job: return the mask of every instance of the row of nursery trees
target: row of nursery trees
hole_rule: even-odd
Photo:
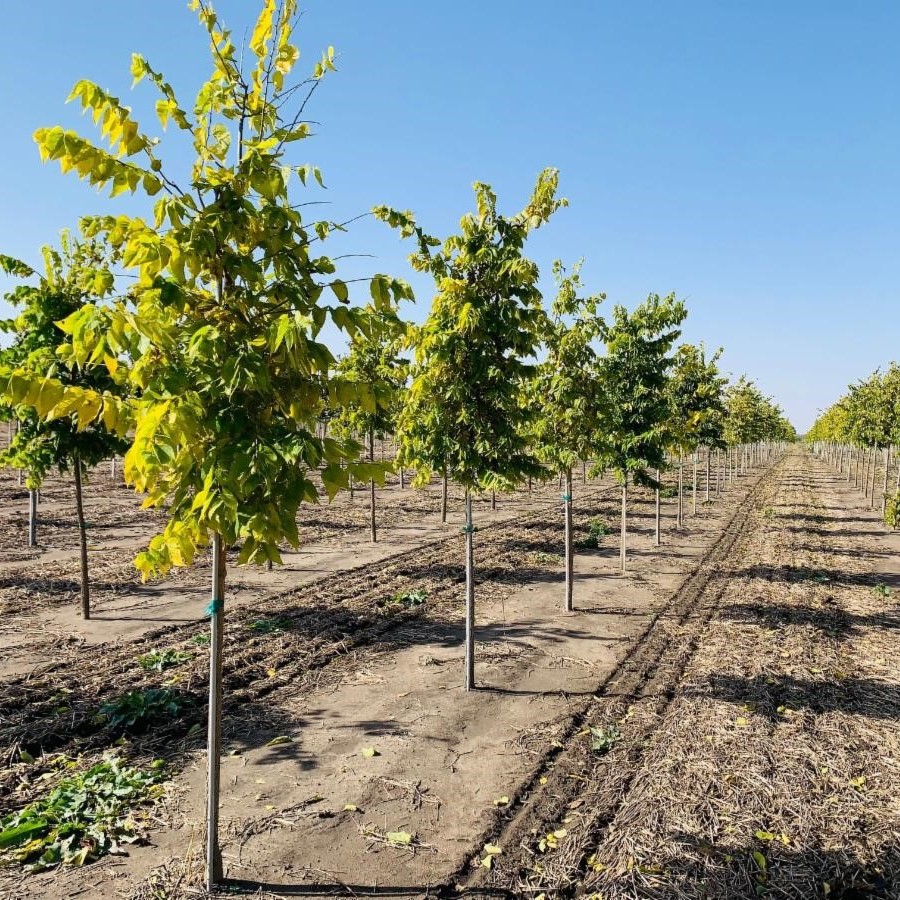
[[[336,59],[329,47],[306,77],[292,77],[300,52],[292,41],[298,13],[295,0],[266,0],[244,46],[237,46],[208,1],[191,0],[209,42],[212,73],[189,106],[182,105],[165,76],[137,53],[132,58],[133,83],[150,82],[161,127],[181,131],[196,151],[193,165],[181,172],[117,97],[93,82],[79,81],[70,95],[99,127],[99,142],[60,127],[41,128],[35,136],[41,155],[100,189],[153,198],[146,215],[91,215],[80,220],[80,235],[45,253],[44,271],[3,256],[3,269],[26,282],[9,296],[21,313],[5,325],[15,339],[2,358],[0,393],[20,427],[1,461],[25,470],[34,489],[54,466],[75,473],[81,530],[85,615],[89,611],[80,481],[87,467],[124,451],[124,478],[168,519],[135,562],[145,578],[191,562],[207,546],[212,551],[207,879],[214,884],[222,875],[217,839],[226,548],[238,548],[238,564],[280,563],[280,545],[297,546],[299,506],[362,483],[383,483],[386,466],[374,460],[374,437],[391,432],[398,444],[397,465],[413,470],[418,485],[440,474],[466,490],[466,684],[474,684],[473,493],[511,489],[529,477],[561,473],[565,484],[566,606],[572,606],[572,468],[589,459],[594,473],[613,471],[622,484],[622,566],[625,562],[626,501],[631,485],[657,486],[668,457],[728,449],[729,473],[758,461],[761,443],[794,439],[793,431],[777,407],[744,378],[729,387],[702,347],[676,345],[687,310],[677,298],[652,295],[631,311],[619,306],[601,316],[602,295],[584,291],[579,269],[554,265],[558,294],[545,311],[537,265],[524,254],[526,239],[563,207],[556,170],[544,170],[522,212],[504,216],[489,185],[475,184],[475,211],[462,218],[459,233],[442,239],[427,233],[411,213],[379,206],[372,213],[414,243],[411,266],[435,280],[431,311],[421,327],[403,323],[398,307],[414,298],[407,282],[381,273],[368,278],[366,305],[350,305],[350,289],[323,245],[349,222],[307,219],[296,190],[323,179],[318,168],[291,162],[292,151],[312,134],[306,108]],[[326,324],[347,338],[350,353],[340,362],[321,339]]]
[[[900,455],[897,451],[900,446],[900,365],[892,362],[885,371],[876,371],[870,377],[849,386],[846,393],[818,417],[806,435],[806,441],[862,492],[872,508],[879,504],[886,523],[894,528],[900,527]],[[896,473],[892,475],[892,467],[896,467]]]

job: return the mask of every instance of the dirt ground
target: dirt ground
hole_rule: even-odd
[[[360,546],[342,552],[344,568],[305,579],[300,567],[279,590],[247,584],[245,602],[231,604],[226,635],[226,755],[223,761],[223,846],[229,877],[246,884],[301,885],[367,884],[423,890],[464,876],[473,857],[473,840],[519,803],[549,753],[573,739],[573,726],[604,680],[617,670],[731,522],[755,476],[745,478],[674,533],[674,501],[665,503],[664,547],[653,547],[651,497],[635,498],[629,575],[618,576],[615,539],[577,557],[576,615],[561,615],[561,515],[552,484],[533,497],[503,498],[495,514],[486,502],[478,516],[489,523],[478,533],[478,692],[462,693],[462,538],[446,526],[436,538],[426,529],[364,562]],[[103,607],[124,620],[135,601],[128,596],[98,603],[98,617],[78,633],[51,606],[31,615],[45,628],[35,667],[33,651],[0,693],[0,736],[8,761],[24,748],[36,762],[10,765],[0,780],[0,811],[18,808],[36,792],[54,753],[88,761],[116,743],[116,735],[96,724],[97,705],[128,688],[154,686],[161,678],[135,665],[136,656],[162,645],[192,656],[169,681],[187,702],[177,717],[123,743],[129,759],[165,758],[181,773],[150,826],[150,844],[83,869],[10,881],[9,897],[194,896],[202,822],[205,653],[193,643],[203,629],[199,596],[190,600],[183,618],[169,614],[161,621],[104,623]],[[617,491],[593,483],[577,491],[575,522],[581,534],[593,516],[615,523]],[[418,607],[393,603],[394,594],[424,589],[428,599]],[[401,829],[414,837],[406,851],[385,845],[384,834]],[[509,518],[491,525],[490,515]]]
[[[575,615],[562,615],[560,515],[551,484],[540,497],[506,499],[476,538],[478,574],[477,692],[462,692],[462,538],[411,516],[387,546],[364,558],[365,541],[305,567],[299,560],[283,585],[245,583],[227,615],[222,834],[227,881],[220,896],[574,897],[615,898],[900,898],[900,682],[900,535],[888,531],[840,475],[798,448],[767,470],[751,473],[674,531],[674,501],[665,503],[664,546],[653,546],[651,497],[635,498],[629,574],[620,577],[615,539],[576,557]],[[0,875],[0,898],[201,898],[205,765],[201,754],[206,678],[197,595],[164,621],[122,622],[136,598],[109,599],[110,618],[67,641],[52,603],[32,617],[46,628],[40,665],[20,669],[0,690],[0,750],[9,764],[0,777],[0,813],[19,807],[39,790],[53,753],[88,761],[115,744],[133,761],[165,758],[174,776],[166,799],[148,821],[149,843],[83,868],[34,876]],[[157,685],[162,677],[135,666],[135,657],[153,647],[171,647],[190,656],[166,680],[186,701],[178,715],[122,742],[93,718],[98,704],[127,688]],[[594,516],[615,522],[616,491],[594,483],[578,491],[575,525],[581,534]],[[426,595],[418,605],[393,600],[414,590]],[[389,833],[409,835],[404,845],[391,844]],[[36,761],[18,762],[20,748]]]

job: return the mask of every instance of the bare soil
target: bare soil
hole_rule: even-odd
[[[513,834],[563,760],[585,748],[583,732],[597,704],[624,702],[611,694],[651,680],[654,669],[677,674],[662,658],[674,648],[689,657],[679,630],[700,611],[702,592],[726,564],[765,488],[779,476],[753,473],[673,532],[674,503],[665,503],[665,546],[653,547],[651,497],[637,494],[632,503],[630,573],[619,577],[615,539],[577,557],[576,615],[561,615],[561,517],[552,484],[539,496],[502,499],[495,515],[484,501],[479,518],[509,516],[478,533],[478,691],[466,695],[462,685],[462,537],[399,513],[396,530],[408,522],[416,533],[364,562],[360,543],[337,541],[341,567],[305,575],[299,562],[288,583],[262,583],[276,572],[230,579],[225,660],[227,752],[223,760],[223,838],[229,889],[284,894],[385,890],[401,897],[453,891],[456,884],[480,888],[482,872],[516,896],[523,881]],[[204,775],[202,756],[207,652],[194,641],[204,630],[199,593],[179,610],[176,582],[155,588],[167,613],[159,623],[142,612],[131,625],[127,613],[137,602],[132,584],[98,603],[99,616],[79,633],[48,604],[30,613],[41,630],[36,646],[5,644],[10,656],[22,657],[0,688],[0,752],[8,765],[0,777],[0,812],[16,809],[45,789],[54,753],[87,762],[113,747],[133,761],[165,758],[176,774],[168,802],[149,823],[150,844],[80,870],[4,878],[8,897],[198,897]],[[113,730],[95,715],[101,704],[129,689],[163,685],[180,693],[183,710],[138,734]],[[618,492],[605,485],[586,485],[576,495],[576,526],[583,532],[592,516],[616,522]],[[136,656],[161,647],[186,651],[192,659],[161,675],[141,669]],[[493,836],[505,848],[490,871],[482,865],[483,845]],[[395,596],[416,589],[428,595],[420,606],[395,601]],[[384,835],[402,830],[412,837],[408,847],[391,846]],[[576,792],[589,786],[582,775],[571,782]],[[120,587],[121,576],[113,569],[108,583]],[[20,762],[23,748],[35,763]]]

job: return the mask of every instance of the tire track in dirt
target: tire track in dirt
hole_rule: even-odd
[[[648,739],[673,699],[675,685],[688,664],[727,584],[718,573],[745,536],[745,527],[754,509],[782,469],[783,457],[758,477],[710,550],[667,603],[652,618],[623,661],[599,685],[594,699],[573,717],[566,732],[543,756],[532,777],[473,845],[471,860],[444,884],[444,895],[483,897],[520,897],[545,891],[553,898],[574,896],[587,864],[587,854],[617,812],[639,767]],[[589,725],[608,727],[621,723],[621,735],[609,752],[602,756],[591,750]],[[540,840],[563,828],[566,834],[552,854],[543,855],[538,848]],[[488,843],[502,848],[502,854],[493,857],[489,868],[478,864]],[[639,705],[643,708],[632,719],[632,713]]]

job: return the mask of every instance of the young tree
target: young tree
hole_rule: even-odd
[[[701,447],[707,448],[707,489],[709,482],[709,450],[722,446],[725,413],[724,392],[727,379],[720,374],[717,364],[722,352],[721,348],[707,361],[704,345],[683,344],[677,349],[668,389],[670,408],[668,428],[671,444],[679,453],[679,484],[677,522],[679,529],[683,523],[683,459],[688,452],[694,456],[693,483],[693,511],[696,515],[697,475],[696,455]]]
[[[369,307],[371,326],[360,329],[351,340],[348,353],[338,364],[337,370],[349,383],[368,386],[375,395],[375,403],[353,401],[343,406],[332,421],[335,434],[351,438],[361,435],[367,444],[369,462],[375,463],[375,437],[382,440],[392,432],[398,399],[402,396],[408,376],[408,362],[398,354],[400,340],[406,328],[393,310],[381,312]],[[373,544],[377,539],[375,509],[376,495],[375,490],[376,480],[374,471],[370,483],[370,534]]]
[[[223,876],[217,836],[226,547],[239,546],[238,563],[280,562],[279,541],[298,545],[296,517],[301,502],[318,502],[314,474],[323,463],[321,477],[330,495],[347,485],[349,475],[368,481],[376,468],[357,461],[359,446],[318,435],[318,418],[327,402],[333,410],[351,402],[375,405],[371,389],[332,375],[336,360],[318,336],[327,322],[352,337],[371,319],[368,311],[348,306],[348,284],[334,277],[335,262],[317,248],[341,223],[304,220],[293,191],[312,178],[322,181],[318,168],[290,163],[286,154],[311,134],[305,108],[335,59],[330,47],[308,77],[290,81],[300,50],[291,42],[297,18],[296,0],[265,0],[246,47],[239,49],[208,1],[191,0],[210,43],[212,74],[189,109],[180,104],[169,82],[139,54],[131,59],[135,84],[148,79],[158,91],[157,112],[163,128],[172,123],[194,147],[197,159],[186,173],[176,174],[159,154],[158,140],[147,135],[116,97],[92,82],[79,81],[72,93],[99,126],[106,148],[62,128],[40,129],[35,136],[43,156],[116,195],[127,191],[157,198],[150,220],[131,215],[93,217],[83,226],[89,236],[104,236],[138,278],[128,298],[111,309],[88,306],[65,321],[75,362],[123,354],[133,359],[127,382],[139,395],[128,408],[107,394],[68,392],[80,423],[103,416],[133,422],[135,440],[125,459],[125,476],[153,505],[167,508],[168,523],[135,562],[144,574],[190,564],[200,548],[212,545],[207,882],[211,887]],[[369,286],[376,311],[386,313],[411,292],[404,283],[377,275]],[[324,302],[326,288],[337,302]]]
[[[622,573],[626,571],[627,494],[629,482],[654,487],[659,484],[649,473],[664,466],[665,431],[669,408],[666,389],[673,358],[669,353],[680,334],[680,326],[687,314],[684,304],[672,295],[663,298],[652,294],[631,313],[621,305],[614,308],[612,321],[601,332],[607,349],[600,366],[600,384],[606,406],[606,416],[596,440],[601,467],[612,469],[622,483],[620,565]]]
[[[531,453],[525,428],[528,412],[521,399],[524,382],[533,375],[533,366],[525,362],[537,349],[543,315],[537,265],[522,254],[527,235],[546,222],[565,201],[557,198],[558,172],[550,168],[540,174],[530,201],[521,212],[508,218],[497,211],[497,197],[487,184],[474,184],[477,211],[461,218],[461,232],[441,242],[418,227],[411,213],[380,207],[374,213],[407,237],[415,237],[418,249],[410,258],[414,270],[432,275],[437,289],[427,321],[411,331],[415,355],[407,404],[398,422],[399,463],[416,467],[416,484],[426,484],[434,473],[450,476],[466,490],[466,636],[465,689],[474,688],[474,568],[472,492],[509,489],[527,475],[540,473],[540,466]]]
[[[565,580],[564,607],[567,612],[573,611],[573,488],[572,469],[579,461],[586,460],[595,450],[593,438],[599,431],[603,413],[603,395],[597,380],[597,357],[591,343],[602,333],[604,323],[598,313],[598,308],[605,295],[599,294],[584,298],[579,296],[582,285],[579,262],[568,274],[560,261],[555,261],[554,271],[558,292],[543,331],[543,342],[547,354],[528,386],[528,402],[532,410],[529,426],[531,443],[538,456],[553,473],[564,477],[564,501]]]
[[[67,338],[57,323],[93,299],[101,299],[111,291],[114,283],[102,245],[95,241],[79,243],[63,231],[59,250],[44,247],[45,273],[33,284],[22,284],[5,297],[20,313],[14,318],[0,322],[0,329],[13,335],[13,343],[0,352],[0,365],[18,370],[20,379],[53,377],[59,386],[71,386],[117,393],[118,358],[106,354],[101,365],[79,366],[60,358],[57,351]],[[20,424],[8,448],[0,454],[0,464],[25,469],[30,496],[30,544],[35,540],[36,495],[49,471],[73,472],[80,547],[81,611],[84,619],[91,618],[86,526],[81,482],[88,469],[128,448],[123,436],[97,422],[83,429],[60,409],[56,418],[45,422],[26,404],[15,402],[9,412]],[[37,273],[23,262],[0,255],[0,267],[9,275],[32,280]]]

